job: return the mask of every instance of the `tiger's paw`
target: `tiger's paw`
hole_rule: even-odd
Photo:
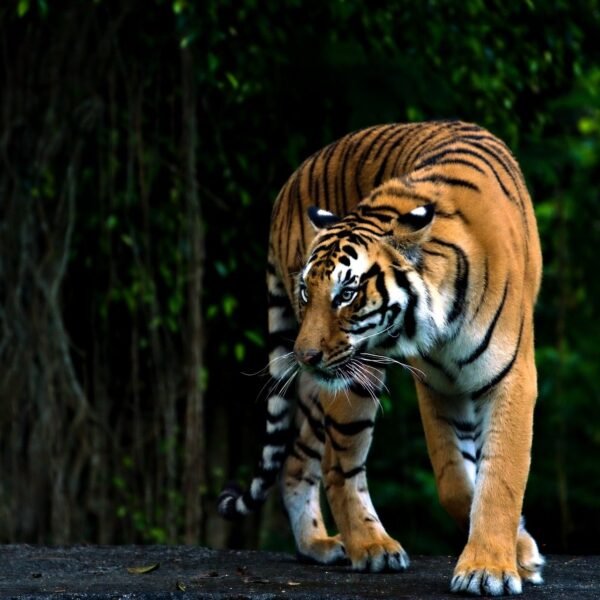
[[[341,540],[340,534],[330,537],[316,537],[304,542],[298,550],[297,555],[299,561],[308,563],[328,564],[326,565],[348,563],[348,559],[344,545]]]
[[[536,585],[543,583],[541,572],[545,562],[544,557],[540,554],[536,543],[532,536],[524,529],[520,529],[517,542],[517,566],[518,572],[523,580]]]
[[[376,541],[355,545],[347,550],[351,560],[353,570],[365,572],[395,572],[405,570],[409,565],[409,557],[400,544],[396,541],[389,537]]]
[[[450,586],[451,592],[458,593],[463,593],[480,596],[481,595],[497,596],[506,595],[517,595],[522,593],[522,585],[521,578],[516,569],[508,568],[499,568],[491,566],[461,564],[460,561],[455,570]]]

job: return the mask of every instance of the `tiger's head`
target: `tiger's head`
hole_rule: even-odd
[[[423,280],[421,246],[429,237],[435,214],[434,205],[412,202],[386,202],[386,198],[372,194],[368,199],[360,203],[355,211],[340,219],[330,212],[311,207],[308,216],[317,233],[307,252],[308,258],[298,276],[296,290],[297,310],[301,324],[294,348],[295,357],[300,365],[311,372],[321,385],[333,391],[345,389],[362,380],[368,380],[370,367],[384,364],[386,356],[411,356],[429,347],[436,338],[441,324],[436,322],[430,291]]]

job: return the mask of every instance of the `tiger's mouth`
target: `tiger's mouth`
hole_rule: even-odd
[[[307,365],[300,365],[301,369],[311,374],[316,383],[323,388],[329,391],[341,391],[345,389],[349,389],[354,383],[353,379],[344,367],[346,363],[331,368],[327,366]]]
[[[311,374],[317,383],[323,388],[332,392],[338,392],[351,389],[364,380],[364,375],[362,375],[354,363],[357,361],[350,359],[333,367],[314,366],[307,369]]]
[[[302,365],[311,374],[317,384],[323,389],[334,393],[348,391],[356,393],[360,396],[376,398],[385,387],[385,368],[390,365],[397,365],[407,370],[419,379],[423,379],[424,374],[413,366],[402,362],[396,359],[377,353],[367,352],[364,347],[356,350],[339,362],[332,365]]]

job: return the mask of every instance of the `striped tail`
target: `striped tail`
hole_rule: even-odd
[[[297,325],[292,308],[284,287],[270,260],[267,275],[269,318],[269,372],[274,381],[272,388],[273,392],[268,398],[266,420],[266,437],[256,472],[248,489],[244,491],[236,482],[227,483],[218,498],[217,505],[219,514],[228,519],[235,519],[251,513],[264,503],[270,489],[274,484],[286,458],[291,444],[293,427],[292,410],[294,403],[295,387],[292,381],[297,369],[292,353],[294,343],[297,332]]]

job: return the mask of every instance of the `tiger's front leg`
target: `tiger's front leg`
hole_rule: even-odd
[[[540,572],[544,561],[540,555],[534,540],[523,527],[521,512],[529,470],[533,432],[533,415],[536,393],[535,367],[533,363],[533,350],[530,345],[516,360],[511,371],[494,387],[471,398],[481,434],[476,455],[477,470],[469,514],[469,535],[467,543],[459,558],[450,587],[452,591],[487,595],[521,594],[523,580],[542,583]]]
[[[373,427],[378,405],[365,390],[362,394],[357,385],[353,389],[335,394],[321,392],[321,399],[325,414],[325,427],[326,433],[323,466],[325,488],[332,513],[348,555],[355,570],[376,572],[405,570],[409,563],[408,556],[399,543],[388,535],[378,517],[368,491],[366,472],[366,461],[372,438]]]
[[[478,462],[492,460],[489,436],[500,435],[501,428],[493,425],[493,415],[488,414],[494,400],[490,398],[478,402],[468,399],[446,398],[417,382],[419,404],[429,453],[436,479],[440,502],[463,530],[470,531],[469,543],[457,566],[451,586],[453,591],[490,595],[518,593],[521,588],[521,580],[536,584],[542,582],[541,571],[544,561],[534,540],[524,527],[524,520],[518,518],[518,533],[511,523],[501,526],[500,536],[491,537],[497,519],[516,518],[510,515],[518,510],[514,501],[519,499],[517,493],[506,502],[502,492],[482,500],[481,488],[496,489],[495,476],[510,474],[502,464],[502,455],[498,452],[493,460],[498,461],[491,479],[484,482],[477,466]],[[477,530],[471,526],[471,517],[478,523]],[[505,447],[510,451],[510,443],[507,438]],[[471,563],[467,562],[469,556],[476,557]],[[527,434],[522,440],[527,444]],[[516,553],[514,537],[513,531],[516,535]]]
[[[308,372],[300,374],[298,390],[299,394],[297,419],[298,433],[283,469],[282,486],[283,498],[297,546],[298,556],[302,561],[315,562],[323,564],[335,564],[346,560],[346,553],[339,535],[329,537],[324,523],[320,503],[320,486],[322,479],[321,463],[323,458],[325,441],[324,414],[319,399],[319,389]]]
[[[539,572],[543,563],[534,541],[522,527],[521,512],[529,468],[532,437],[533,414],[536,392],[535,378],[524,360],[518,360],[512,371],[498,387],[480,398],[474,399],[483,424],[482,433],[483,439],[470,515],[468,541],[457,563],[451,585],[451,591],[490,595],[517,594],[522,593],[522,577],[536,583],[542,582]],[[531,551],[523,552],[527,542]]]

